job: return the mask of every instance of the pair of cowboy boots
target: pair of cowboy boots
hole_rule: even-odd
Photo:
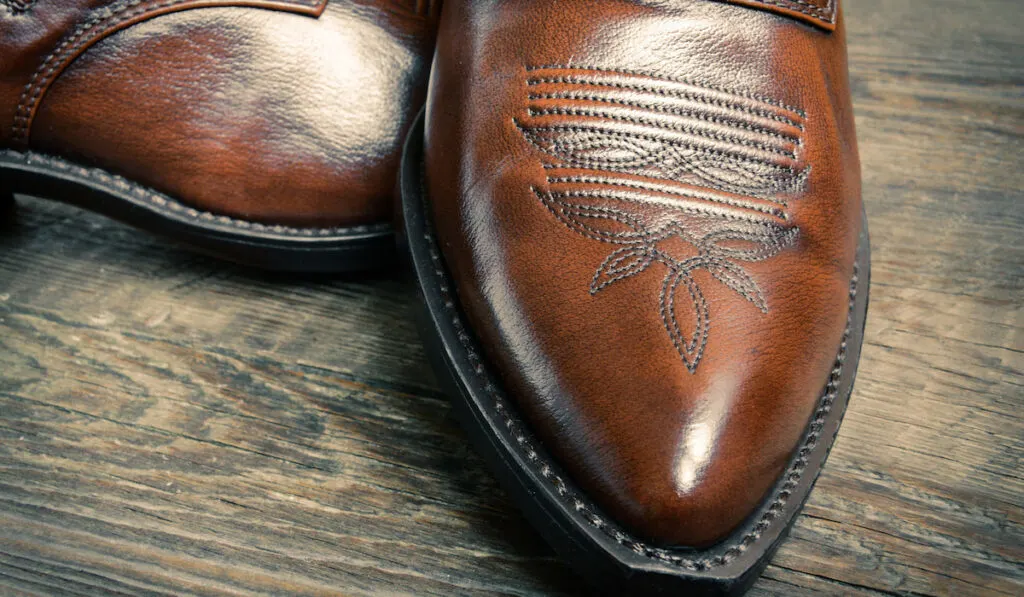
[[[805,501],[837,433],[858,362],[868,295],[869,254],[847,72],[844,27],[837,0],[450,0],[443,5],[425,0],[4,0],[0,12],[0,201],[24,192],[73,202],[235,262],[292,271],[343,271],[385,266],[392,259],[396,228],[425,305],[424,340],[469,434],[532,523],[582,575],[606,592],[737,594],[756,578]]]

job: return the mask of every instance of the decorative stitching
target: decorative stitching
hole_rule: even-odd
[[[613,252],[599,267],[591,282],[590,293],[595,294],[604,288],[619,280],[631,277],[645,270],[650,264],[654,257],[648,252],[647,247],[624,247]],[[632,258],[632,262],[628,262],[627,258]],[[626,265],[621,265],[624,261]]]
[[[168,210],[180,215],[204,222],[214,223],[252,232],[264,232],[305,238],[316,237],[337,237],[389,231],[392,227],[388,224],[379,224],[342,227],[301,228],[248,221],[198,210],[188,206],[168,196],[133,183],[124,178],[96,168],[86,168],[68,163],[61,159],[29,152],[23,153],[10,150],[0,150],[0,158],[25,164],[42,164],[51,169],[67,173],[76,177],[117,189],[150,204],[156,210]]]
[[[657,262],[666,269],[659,300],[659,312],[664,328],[687,370],[694,374],[706,351],[711,324],[708,300],[693,274],[700,269],[766,314],[769,305],[756,281],[738,264],[764,261],[795,245],[800,229],[788,224],[787,196],[798,195],[806,186],[811,167],[801,164],[802,136],[785,136],[754,120],[766,117],[803,129],[804,112],[768,98],[709,86],[686,91],[701,107],[686,110],[684,116],[702,120],[707,126],[694,126],[654,119],[646,111],[665,107],[633,98],[618,113],[581,106],[577,102],[610,99],[593,93],[584,94],[556,88],[528,94],[525,120],[512,120],[526,140],[545,156],[547,190],[533,189],[543,205],[568,228],[588,238],[619,246],[598,267],[590,283],[591,295],[647,270]],[[542,80],[545,85],[613,84],[648,93],[676,93],[663,85],[668,79],[650,76],[630,82],[607,80],[609,73],[639,76],[635,71],[603,70],[591,67],[545,67],[541,70],[594,70],[584,77],[527,79],[531,86]],[[680,239],[697,253],[676,258],[663,242]],[[680,296],[686,297],[692,315],[690,334],[680,322]],[[759,136],[790,141],[792,152],[757,140]],[[707,112],[713,108],[740,109],[728,120]],[[597,118],[629,123],[638,130],[613,129]],[[757,115],[735,98],[746,98],[758,102]],[[559,174],[566,169],[594,170],[594,174]],[[797,122],[780,109],[800,116]],[[539,108],[529,102],[545,101]],[[709,89],[720,97],[709,97]]]
[[[773,198],[778,194],[790,194],[804,187],[810,168],[799,171],[790,166],[753,156],[704,147],[682,140],[667,140],[654,136],[603,129],[599,127],[551,126],[528,127],[516,122],[526,139],[536,148],[558,160],[555,164],[544,164],[547,169],[575,167],[640,175],[662,180],[679,180],[688,176],[697,177],[705,186],[785,204],[783,199]],[[573,133],[573,135],[557,135],[557,133]]]
[[[663,122],[653,118],[641,115],[619,114],[605,110],[597,110],[585,108],[561,108],[537,109],[529,108],[528,114],[534,117],[555,115],[568,116],[582,116],[595,117],[693,134],[703,134],[715,140],[753,147],[795,159],[795,151],[789,151],[760,142],[750,140],[740,136],[711,132],[699,133],[700,129],[688,125]],[[725,125],[759,135],[770,137],[786,143],[797,145],[797,140],[774,132],[757,129],[752,125],[735,123],[719,119],[706,115],[692,115],[695,119],[718,125]],[[649,109],[650,105],[642,105],[636,106]],[[674,112],[680,115],[690,115]]]
[[[559,499],[577,513],[589,525],[600,531],[618,544],[644,557],[695,572],[705,571],[728,564],[750,548],[780,517],[782,510],[793,494],[809,464],[808,455],[817,447],[821,432],[837,396],[846,357],[859,281],[859,263],[855,263],[850,285],[848,317],[837,356],[822,394],[793,461],[783,475],[784,482],[779,486],[767,508],[750,530],[716,556],[708,558],[696,558],[684,556],[664,548],[653,547],[620,530],[601,516],[576,493],[537,449],[500,392],[488,378],[483,360],[477,352],[456,308],[455,298],[447,281],[442,260],[428,220],[423,237],[427,244],[445,309],[462,347],[465,351],[474,374],[480,382],[520,453],[525,457],[529,464],[554,490]]]
[[[224,0],[220,2],[198,2],[194,0],[168,0],[146,5],[147,0],[128,0],[118,5],[113,5],[99,10],[67,36],[61,42],[44,60],[33,74],[21,95],[15,113],[12,129],[13,143],[22,146],[27,146],[31,126],[37,106],[53,81],[77,54],[105,36],[117,30],[120,25],[147,14],[173,8],[180,10],[196,7],[229,6],[233,0]],[[322,0],[286,0],[307,9],[315,9],[322,6]],[[266,6],[282,6],[285,0],[266,2]],[[94,29],[100,30],[92,35]]]
[[[794,143],[799,142],[799,136],[777,132],[769,126],[734,116],[725,118],[708,115],[694,108],[687,109],[649,102],[643,102],[610,96],[604,96],[591,93],[571,92],[538,93],[530,94],[529,99],[535,101],[568,99],[595,102],[641,109],[649,111],[696,119],[719,125],[733,126],[759,134],[763,134]],[[781,125],[789,126],[803,130],[803,125],[776,114],[764,115],[748,110],[736,110],[749,115],[757,116]],[[734,106],[721,102],[714,104],[700,102],[704,105],[710,105],[726,110],[732,109]]]
[[[768,310],[767,303],[758,285],[735,261],[756,262],[770,258],[795,243],[798,233],[797,227],[788,228],[735,214],[677,207],[671,210],[691,214],[687,221],[673,220],[652,227],[643,217],[619,209],[566,202],[565,197],[588,197],[643,202],[641,197],[617,196],[598,192],[542,193],[534,189],[543,204],[567,227],[591,239],[627,246],[614,252],[600,265],[591,282],[590,291],[592,295],[616,282],[640,274],[656,261],[668,269],[661,294],[660,311],[664,326],[688,370],[694,373],[703,355],[711,326],[706,299],[691,274],[701,268],[726,286],[739,294],[765,314]],[[694,337],[690,342],[683,341],[674,298],[682,283],[690,295],[695,318]],[[658,247],[659,242],[672,238],[682,239],[697,249],[699,255],[680,261]],[[627,231],[617,231],[588,224],[594,220],[608,220],[625,226]],[[729,241],[750,243],[754,249],[737,249],[721,243]],[[628,256],[635,260],[624,267],[617,267]],[[730,225],[728,220],[739,221]]]
[[[755,198],[775,203],[784,207],[788,205],[788,201],[784,197],[779,195],[794,192],[804,187],[811,168],[807,167],[802,173],[790,168],[779,168],[780,174],[771,178],[769,182],[762,191],[747,185],[735,185],[719,180],[715,184],[722,190]],[[706,156],[714,156],[722,167],[726,167],[738,169],[744,165],[741,161],[713,152],[706,152]],[[677,181],[675,177],[660,174],[656,172],[644,172],[645,176],[654,180]],[[557,170],[564,169],[565,165],[557,164],[543,164],[545,170]],[[694,174],[706,178],[715,179],[699,168]],[[544,151],[544,148],[531,141],[533,145]],[[787,215],[783,214],[779,216],[787,220]],[[582,164],[586,166],[596,166],[593,164]]]
[[[639,102],[632,100],[575,91],[553,93],[534,93],[529,96],[529,100],[544,100],[573,99],[618,105],[696,118],[706,119],[719,123],[701,114],[697,111],[671,107],[658,104]],[[709,101],[705,98],[689,95],[681,94],[669,96],[673,99],[680,99],[697,102],[727,110],[734,110],[797,128],[803,132],[803,124],[779,114],[745,107],[721,101]],[[541,81],[547,83],[559,83],[564,84],[574,82],[562,77],[555,79],[549,79]],[[635,86],[630,89],[657,93],[664,90],[653,91]],[[759,130],[769,131],[768,127],[754,125]],[[603,84],[612,87],[624,88],[623,85]],[[733,121],[739,123],[740,118]]]
[[[692,86],[704,91],[712,91],[731,96],[744,98],[795,113],[802,119],[806,118],[806,113],[801,109],[762,95],[743,90],[730,89],[705,81],[672,76],[636,69],[609,69],[604,67],[583,65],[547,65],[545,66],[526,67],[526,72],[555,71],[569,71],[584,72],[591,71],[591,79],[581,75],[559,76],[551,78],[533,77],[526,82],[531,86],[543,83],[567,83],[622,88],[648,92],[663,95],[677,96],[678,91],[656,86],[659,82],[669,82]],[[629,83],[602,80],[593,76],[625,75],[645,78],[649,80]],[[686,99],[693,99],[714,104],[713,98],[702,100],[686,96]]]
[[[681,263],[673,261],[669,275],[665,278],[660,296],[660,313],[663,324],[677,350],[690,372],[694,373],[706,347],[710,321],[707,302],[700,289],[689,272],[703,266],[703,259],[690,259]],[[690,295],[697,322],[690,342],[685,342],[676,314],[675,299],[680,283],[684,283]]]
[[[767,145],[753,141],[732,139],[723,134],[691,128],[679,131],[693,136],[694,141],[689,143],[670,139],[653,131],[646,133],[619,131],[605,127],[595,126],[561,125],[531,127],[531,132],[555,132],[598,133],[616,137],[630,141],[641,139],[689,149],[694,149],[702,146],[694,144],[707,139],[733,145],[728,151],[720,151],[720,153],[732,153],[743,158],[771,165],[774,163],[768,158],[760,157],[743,153],[743,148],[756,149],[768,154],[793,160],[797,159],[796,151],[788,152],[782,151]],[[570,141],[562,140],[565,144]]]
[[[719,159],[723,158],[734,161],[740,159],[778,168],[791,173],[798,173],[792,167],[780,165],[768,158],[744,153],[742,148],[734,147],[727,149],[712,149],[698,144],[699,140],[686,141],[667,138],[651,134],[621,131],[598,126],[559,125],[524,127],[516,120],[517,125],[535,146],[549,153],[551,149],[546,149],[539,141],[544,137],[537,133],[557,133],[562,132],[589,135],[593,137],[569,136],[560,136],[557,140],[558,144],[570,149],[588,149],[587,145],[595,136],[604,136],[616,140],[620,145],[640,149],[645,146],[637,143],[637,139],[673,146],[681,149],[697,151],[703,154]],[[789,154],[775,154],[779,157],[797,160],[796,152]],[[606,146],[611,143],[608,139],[603,139]]]
[[[666,98],[690,101],[753,115],[772,120],[802,129],[801,121],[791,119],[783,115],[745,106],[734,104],[681,91],[653,87],[637,83],[628,83],[612,81],[596,81],[577,76],[561,76],[555,77],[532,79],[527,82],[531,86],[544,84],[577,85],[602,87],[655,94]],[[586,99],[582,97],[578,98],[573,98],[571,92],[564,92],[561,97],[568,99]],[[531,99],[540,99],[532,96]]]
[[[644,205],[656,204],[666,205],[650,195],[639,193],[633,194],[625,192],[607,191],[578,191],[550,192],[546,194],[553,199],[560,201],[567,198],[608,199],[608,200],[629,202]],[[765,222],[764,218],[742,213],[733,213],[713,206],[705,207],[689,206],[673,202],[667,204],[671,209],[693,215],[704,215],[729,220],[760,224]],[[729,207],[740,207],[744,209],[755,209],[730,202]],[[590,207],[595,210],[604,208]],[[690,197],[697,199],[703,199],[699,197]]]
[[[621,187],[693,198],[702,199],[744,209],[749,209],[777,217],[784,220],[788,218],[785,211],[776,207],[759,205],[754,203],[739,201],[712,193],[695,194],[685,192],[677,187],[634,180],[630,180],[599,176],[554,176],[548,178],[548,184],[596,184]],[[777,205],[785,205],[776,201],[772,201]]]

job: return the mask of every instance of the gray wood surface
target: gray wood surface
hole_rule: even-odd
[[[396,272],[340,279],[307,279],[248,272],[182,251],[112,222],[51,202],[26,199],[0,233],[0,595],[578,595],[587,593],[523,520],[470,449],[429,371],[415,331],[411,288]],[[858,385],[835,450],[804,513],[752,595],[1024,595],[1024,311],[1024,5],[1017,0],[855,0],[847,2],[852,73],[874,259],[872,302]]]

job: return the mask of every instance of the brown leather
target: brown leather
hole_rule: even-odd
[[[753,510],[782,472],[827,384],[846,325],[861,211],[859,169],[850,99],[842,16],[836,16],[834,32],[784,12],[708,0],[597,0],[571,3],[554,0],[452,0],[445,5],[427,105],[424,170],[434,226],[463,309],[506,387],[546,447],[589,496],[630,531],[664,545],[704,547],[721,539]]]
[[[360,225],[389,219],[401,144],[409,124],[422,102],[440,3],[423,0],[21,0],[0,9],[0,148],[30,149],[114,172],[207,211],[256,221],[305,226]]]
[[[838,12],[838,0],[722,0],[733,3],[774,12],[810,23],[824,28],[829,31],[834,31]]]

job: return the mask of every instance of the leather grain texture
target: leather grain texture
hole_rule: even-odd
[[[162,15],[184,10],[222,6],[244,6],[293,12],[315,17],[321,15],[327,0],[122,0],[105,6],[88,17],[64,37],[58,46],[48,53],[33,73],[18,100],[11,135],[15,147],[27,147],[32,124],[39,106],[51,85],[75,59],[99,41],[121,30],[136,24]]]
[[[586,237],[610,244],[614,249],[600,265],[590,283],[591,295],[661,264],[666,270],[657,308],[665,328],[688,370],[695,373],[707,345],[712,310],[694,274],[703,270],[766,314],[769,308],[760,286],[747,272],[744,265],[770,258],[794,244],[800,230],[789,221],[787,202],[804,191],[810,169],[801,155],[804,112],[768,99],[706,86],[683,79],[664,79],[644,72],[558,66],[529,69],[530,103],[518,125],[528,141],[542,152],[548,190],[536,192],[541,202],[570,229]],[[697,253],[678,256],[662,247],[670,239],[688,243]]]
[[[847,77],[844,33],[840,17],[834,33],[768,12],[712,1],[562,3],[549,0],[446,2],[434,66],[425,127],[425,175],[432,219],[462,309],[484,352],[544,446],[591,499],[631,532],[655,545],[707,547],[724,538],[754,511],[777,482],[811,419],[844,337],[861,213],[859,168]]]
[[[401,142],[412,117],[422,102],[438,12],[435,2],[344,0],[54,0],[16,15],[0,13],[0,123],[0,146],[43,153],[106,170],[205,211],[264,223],[317,227],[364,225],[388,221]]]

